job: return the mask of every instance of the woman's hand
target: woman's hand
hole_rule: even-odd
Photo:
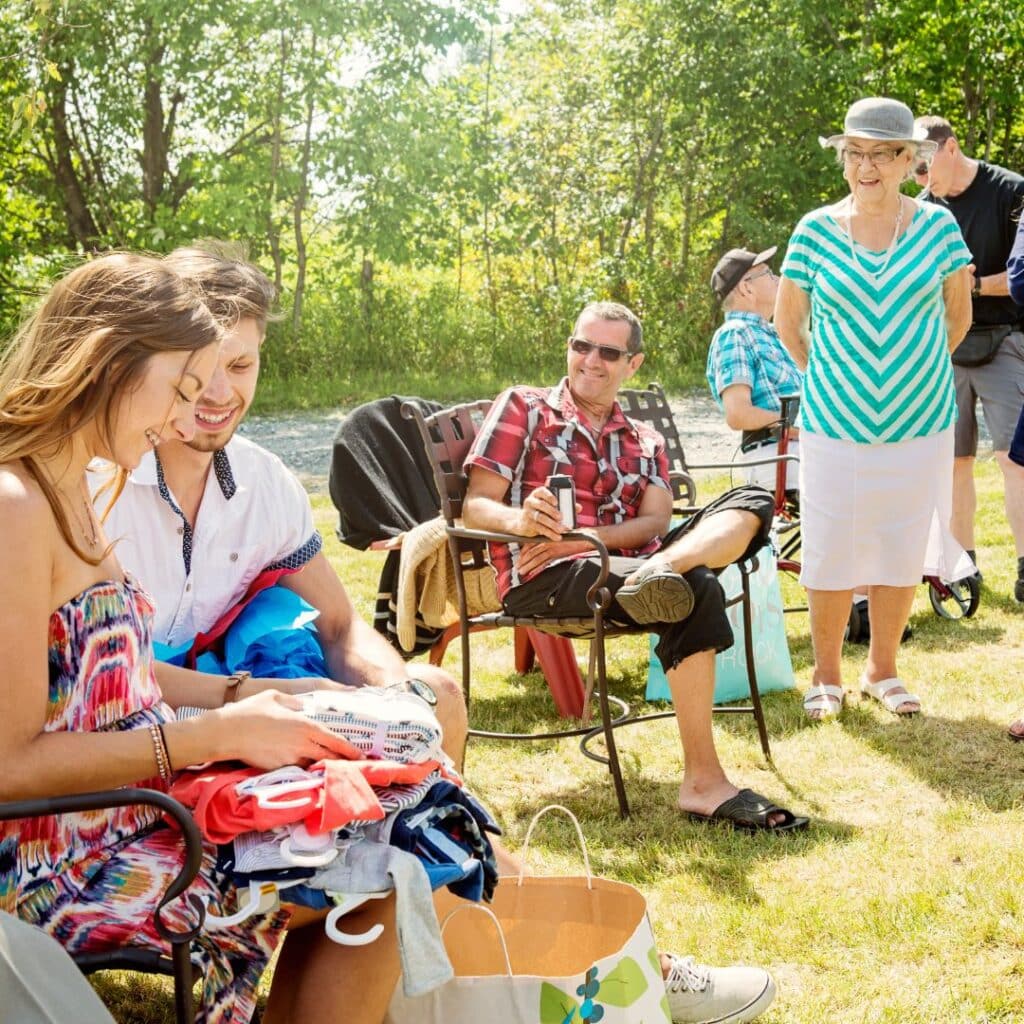
[[[303,704],[298,697],[271,689],[243,699],[195,720],[197,728],[210,728],[212,757],[208,754],[205,759],[227,760],[239,759],[253,766],[269,770],[288,764],[305,764],[325,758],[342,756],[351,751],[351,744],[300,712]],[[172,757],[176,767],[183,766],[175,755],[172,730],[167,730]]]

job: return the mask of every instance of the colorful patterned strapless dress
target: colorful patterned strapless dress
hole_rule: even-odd
[[[160,811],[150,807],[129,807],[0,823],[0,906],[52,934],[72,955],[130,945],[167,952],[168,945],[154,929],[153,914],[159,895],[184,862],[180,836],[161,822]],[[173,711],[164,703],[153,673],[151,601],[129,576],[123,581],[107,581],[92,585],[52,614],[49,623],[49,686],[46,731],[97,731],[134,729],[173,719]],[[283,933],[286,911],[250,919],[234,928],[205,933],[193,946],[193,957],[202,965],[203,981],[196,1020],[213,1024],[242,1024],[252,1017],[258,980]],[[202,870],[190,889],[215,914],[232,912],[235,892],[214,870],[214,847],[206,847]],[[163,913],[170,927],[187,927],[189,912],[180,899]],[[159,777],[138,781],[139,786],[167,790]]]

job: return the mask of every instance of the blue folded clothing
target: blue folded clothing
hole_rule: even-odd
[[[417,806],[401,811],[375,826],[377,838],[418,856],[432,880],[443,876],[437,869],[431,877],[431,868],[446,867],[443,877],[448,878],[458,870],[458,877],[443,883],[455,894],[474,901],[491,900],[498,877],[497,867],[488,833],[498,835],[502,832],[485,808],[470,794],[451,783],[443,781],[432,787]]]
[[[328,673],[323,653],[314,634],[304,628],[290,630],[276,630],[248,646],[232,671],[248,670],[256,678],[282,678],[327,677]]]
[[[197,659],[196,666],[199,671],[226,676],[237,671],[247,671],[260,678],[328,677],[328,671],[313,623],[319,612],[290,590],[278,586],[269,588],[256,595],[228,628],[219,647],[219,653],[208,651]],[[157,659],[173,664],[184,665],[192,641],[176,647],[154,643]]]

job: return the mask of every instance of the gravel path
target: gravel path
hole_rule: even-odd
[[[241,433],[279,455],[312,493],[326,493],[333,438],[346,413],[335,411],[326,413],[292,413],[274,416],[248,416],[241,428]],[[698,463],[730,461],[738,444],[739,434],[728,429],[721,413],[709,396],[698,394],[674,397],[670,401],[674,417],[679,429],[688,461]]]

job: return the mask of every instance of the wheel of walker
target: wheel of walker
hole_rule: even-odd
[[[974,616],[980,601],[980,585],[976,575],[955,582],[929,581],[929,599],[934,611],[939,617],[953,620]]]

